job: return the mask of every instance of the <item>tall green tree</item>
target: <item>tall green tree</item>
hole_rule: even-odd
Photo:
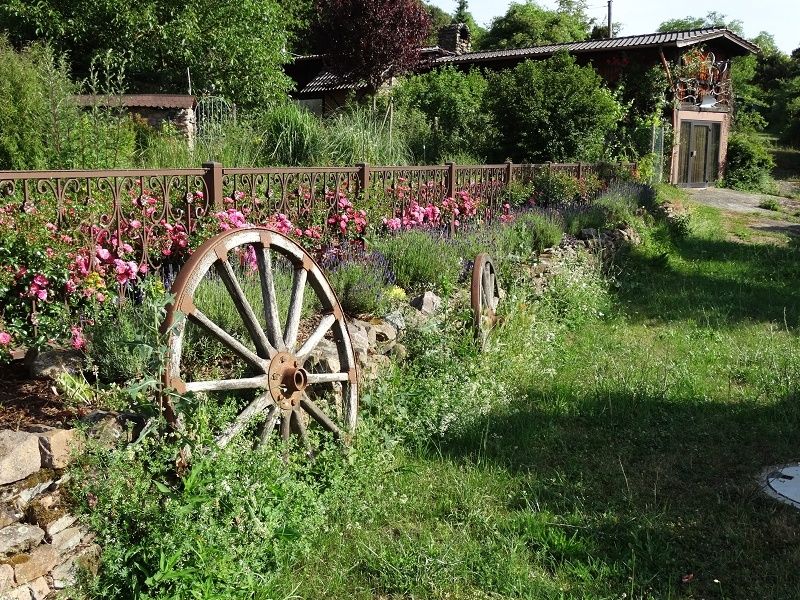
[[[622,107],[591,66],[579,66],[573,57],[565,53],[560,53],[546,61],[525,61],[512,69],[490,75],[489,82],[490,93],[486,94],[486,106],[497,134],[497,148],[491,158],[498,160],[512,159],[516,162],[541,162],[548,161],[597,160],[604,157],[606,145],[623,113]]]
[[[562,2],[560,8],[556,11],[545,9],[531,0],[527,0],[523,3],[512,2],[504,16],[494,19],[487,33],[483,38],[480,45],[481,49],[498,49],[527,47],[550,43],[559,43],[586,40],[590,32],[590,24],[581,8],[582,3]]]
[[[741,20],[729,19],[726,15],[713,11],[707,13],[705,17],[693,17],[689,16],[682,18],[677,18],[668,20],[661,23],[656,31],[660,32],[679,31],[698,29],[712,27],[724,27],[740,35],[743,35],[743,23]]]
[[[55,50],[69,55],[73,71],[79,78],[87,75],[93,59],[109,52],[126,61],[129,80],[136,91],[184,92],[188,90],[188,69],[194,90],[223,95],[243,105],[261,104],[284,94],[290,83],[280,67],[286,60],[286,26],[291,19],[275,0],[239,0],[235,2],[212,0],[177,1],[172,0],[39,0],[0,0],[0,24],[14,44],[18,46],[38,40],[47,41]]]

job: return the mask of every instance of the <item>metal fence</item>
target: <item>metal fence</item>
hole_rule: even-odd
[[[337,202],[342,193],[357,206],[361,203],[388,216],[400,214],[412,203],[436,203],[463,193],[480,199],[480,218],[490,220],[502,213],[502,192],[511,181],[525,183],[544,172],[564,172],[576,177],[634,174],[636,167],[634,163],[610,164],[569,163],[517,164],[509,163],[492,165],[378,166],[363,164],[347,167],[259,168],[229,168],[217,163],[205,163],[202,168],[186,169],[144,170],[0,171],[0,209],[37,214],[42,223],[56,223],[61,231],[83,231],[94,240],[98,235],[121,240],[124,235],[134,238],[140,264],[158,265],[164,258],[152,245],[164,228],[179,226],[190,236],[199,221],[223,210],[236,209],[248,212],[250,222],[263,222],[277,213],[284,213],[291,221],[303,224],[313,223],[327,230],[328,219],[337,209]]]

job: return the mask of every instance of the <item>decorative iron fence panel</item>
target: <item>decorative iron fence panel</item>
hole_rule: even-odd
[[[250,222],[266,223],[279,212],[299,227],[316,226],[323,232],[330,228],[331,219],[346,201],[377,216],[400,217],[413,205],[444,204],[462,194],[478,200],[476,211],[460,217],[480,221],[492,220],[502,214],[503,191],[510,182],[526,184],[544,172],[564,172],[579,178],[590,174],[604,176],[606,166],[591,164],[525,164],[405,166],[376,166],[285,168],[227,168],[217,163],[206,163],[202,168],[154,170],[0,171],[0,224],[3,214],[20,212],[36,216],[43,226],[76,238],[74,247],[83,247],[94,262],[98,246],[116,247],[123,243],[132,246],[126,255],[144,270],[178,260],[203,220],[229,210],[244,212]],[[610,172],[635,172],[635,163],[615,165]],[[447,217],[454,220],[459,217],[450,211]]]

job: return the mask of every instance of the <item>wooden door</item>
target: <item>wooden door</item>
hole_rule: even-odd
[[[718,123],[690,121],[683,121],[681,124],[679,157],[680,163],[679,183],[684,186],[695,187],[705,187],[716,179],[718,171],[719,135],[720,128]]]

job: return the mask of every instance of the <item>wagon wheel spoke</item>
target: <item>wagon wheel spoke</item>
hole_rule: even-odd
[[[267,440],[274,431],[277,421],[281,414],[281,410],[277,406],[273,405],[270,408],[265,421],[261,427],[257,447],[261,447]]]
[[[301,407],[313,418],[328,431],[333,434],[339,439],[341,436],[341,431],[337,425],[320,409],[318,405],[314,402],[305,394],[301,400]]]
[[[262,371],[264,370],[265,360],[254,353],[243,344],[221,328],[197,308],[193,306],[193,310],[188,315],[188,319],[197,325],[249,364],[255,368]]]
[[[316,347],[335,322],[337,318],[332,314],[326,314],[321,321],[315,330],[296,354],[299,360],[304,360]]]
[[[493,287],[491,284],[491,273],[487,265],[484,269],[482,276],[482,290],[483,304],[485,308],[491,310],[493,303]]]
[[[350,378],[350,374],[347,372],[339,372],[335,373],[308,373],[307,380],[309,385],[325,383],[342,382],[347,382]]]
[[[244,409],[236,418],[233,423],[226,428],[222,433],[217,436],[216,441],[217,445],[224,448],[231,440],[247,426],[251,419],[269,407],[274,406],[270,393],[264,393],[259,396]]]
[[[290,437],[291,429],[291,424],[292,416],[294,411],[290,409],[286,409],[281,411],[281,417],[280,432],[281,438],[284,442],[288,442]]]
[[[294,409],[292,415],[292,428],[295,434],[297,434],[306,451],[307,455],[313,456],[313,453],[310,441],[308,437],[307,430],[300,413],[298,409]]]
[[[285,346],[289,351],[293,350],[297,340],[298,329],[303,306],[304,292],[308,272],[301,265],[294,269],[292,289],[284,338],[283,337]]]
[[[277,352],[268,340],[250,304],[245,295],[229,261],[225,258],[220,258],[215,263],[217,271],[230,295],[260,356],[269,357]]]
[[[283,349],[284,345],[280,330],[280,323],[272,267],[272,261],[271,252],[267,247],[255,248],[259,272],[265,316],[266,328],[266,332],[270,342],[276,349]]]
[[[185,382],[186,392],[230,391],[237,391],[249,389],[256,389],[266,387],[268,380],[266,375],[256,377],[235,379],[227,379]]]

